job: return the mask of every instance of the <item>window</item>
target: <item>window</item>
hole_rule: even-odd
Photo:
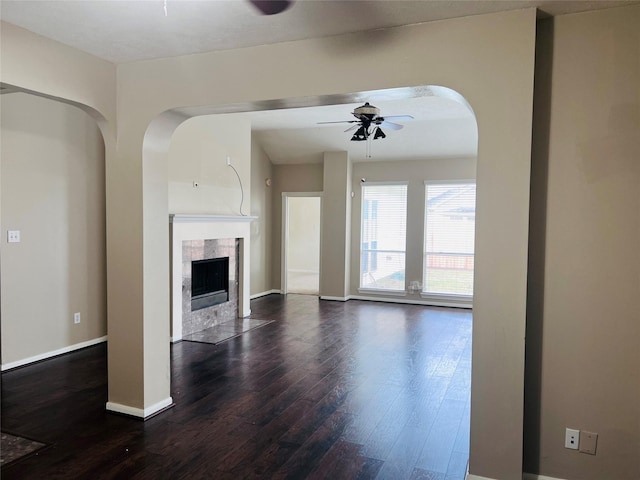
[[[442,295],[464,297],[471,299],[473,292],[475,220],[475,209],[476,187],[475,182],[452,182],[448,183],[426,183],[426,191],[423,295]]]
[[[362,186],[361,245],[360,278],[360,288],[364,289],[388,291],[405,291],[406,212],[407,208],[407,184],[367,184]]]

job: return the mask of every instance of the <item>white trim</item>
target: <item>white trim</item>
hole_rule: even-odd
[[[285,197],[285,196],[290,197],[323,197],[323,192],[282,192],[282,196]]]
[[[498,480],[492,478],[479,476],[471,474],[467,472],[465,480]]]
[[[523,473],[523,480],[565,480],[559,478],[542,475],[527,473]],[[471,474],[467,472],[466,480],[496,480],[491,478]]]
[[[282,192],[281,217],[281,278],[280,287],[283,294],[287,294],[287,271],[288,267],[287,262],[288,236],[289,227],[288,202],[288,196],[287,192]]]
[[[433,294],[422,292],[420,293],[420,297],[431,303],[444,306],[451,306],[471,309],[473,305],[473,296],[445,295],[447,294]]]
[[[364,181],[360,181],[361,188],[362,187],[369,186],[390,185],[401,185],[408,186],[409,181],[370,181],[366,180]]]
[[[386,295],[402,297],[406,296],[407,294],[406,290],[393,290],[379,289],[363,287],[358,288],[358,292],[361,293],[377,295]]]
[[[564,480],[559,478],[542,475],[535,474],[529,473],[523,473],[523,480]]]
[[[344,302],[349,300],[353,298],[352,296],[343,297],[329,296],[320,296],[320,299],[323,300],[336,301],[340,301]]]
[[[450,302],[428,301],[408,298],[408,299],[393,297],[375,296],[353,295],[348,299],[393,303],[410,304],[432,306],[441,307],[464,308],[470,309],[473,307]]]
[[[113,402],[106,402],[106,410],[127,415],[143,419],[145,419],[174,404],[171,396],[144,409],[137,408],[124,405]]]
[[[170,223],[196,223],[219,222],[251,222],[259,218],[257,216],[235,215],[220,215],[198,214],[170,214]]]
[[[455,184],[453,185],[462,184],[472,184],[476,185],[478,181],[474,178],[472,179],[444,179],[424,180],[424,186],[431,184],[437,185],[440,184]]]
[[[20,360],[4,364],[1,365],[1,371],[5,371],[32,363],[50,358],[81,349],[105,342],[107,341],[107,335],[101,337],[79,343],[52,351],[47,352]]]
[[[269,290],[262,292],[250,295],[250,299],[252,300],[258,298],[272,294],[281,294],[281,290],[277,289],[271,289],[273,290]]]

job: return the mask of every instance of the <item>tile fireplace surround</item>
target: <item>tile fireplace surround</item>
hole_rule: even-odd
[[[215,306],[202,310],[186,319],[183,310],[184,300],[183,290],[190,290],[190,281],[184,289],[183,280],[183,262],[189,262],[189,269],[191,260],[200,260],[206,250],[214,252],[218,243],[210,240],[226,240],[221,244],[230,243],[237,245],[237,264],[233,269],[237,274],[237,317],[247,317],[250,313],[249,265],[250,251],[250,222],[258,218],[249,216],[200,215],[182,215],[170,215],[171,268],[171,330],[172,342],[180,340],[194,329],[205,328],[230,318],[219,317],[223,315],[235,315],[236,305]],[[194,245],[197,258],[186,258],[185,252],[193,251]],[[230,283],[235,274],[231,269],[232,261],[230,257]]]

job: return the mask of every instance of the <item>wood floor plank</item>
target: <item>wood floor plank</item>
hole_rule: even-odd
[[[471,359],[471,313],[463,310],[356,301],[330,302],[303,295],[271,295],[251,301],[252,318],[276,321],[217,345],[183,341],[171,346],[171,393],[176,406],[145,422],[106,412],[107,392],[106,344],[102,344],[14,370],[2,373],[2,429],[49,444],[45,449],[1,468],[2,480],[90,478],[95,479],[184,479],[201,478],[232,479],[306,478],[340,480],[384,478],[398,479],[462,480],[468,456]]]

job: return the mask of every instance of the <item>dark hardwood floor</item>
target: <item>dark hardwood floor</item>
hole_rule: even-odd
[[[360,301],[330,302],[303,295],[273,295],[252,301],[252,318],[277,320],[219,345],[183,341],[172,346],[172,395],[175,407],[144,422],[106,412],[106,345],[96,346],[2,374],[2,430],[50,444],[38,453],[1,468],[2,479],[176,479],[183,478],[396,479],[463,480],[468,456],[471,340],[471,315],[469,311]]]

